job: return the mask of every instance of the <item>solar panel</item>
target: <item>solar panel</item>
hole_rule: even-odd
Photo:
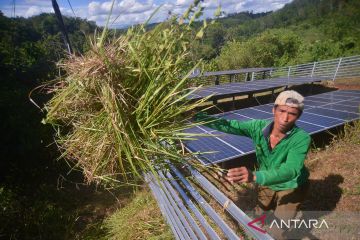
[[[319,125],[316,125],[302,121],[297,121],[296,125],[301,128],[307,132],[311,132],[314,133],[323,131],[324,127]]]
[[[310,134],[314,134],[343,124],[350,121],[360,118],[360,91],[352,90],[340,90],[331,92],[314,95],[305,98],[305,108],[303,113],[296,123],[300,127]],[[254,146],[251,139],[246,137],[222,133],[203,126],[188,129],[187,132],[194,133],[209,133],[217,137],[196,137],[198,140],[185,141],[186,148],[191,152],[214,152],[199,155],[198,158],[202,163],[206,165],[218,163],[240,157],[254,152]],[[253,119],[273,119],[272,111],[273,103],[242,109],[215,115],[226,119],[235,119],[241,121]]]
[[[193,99],[193,100],[211,96],[216,99],[246,94],[251,93],[258,91],[263,91],[273,89],[279,87],[294,85],[298,85],[320,81],[325,79],[317,77],[297,77],[295,78],[279,78],[260,80],[245,82],[240,82],[210,86],[203,87],[188,96],[188,99]]]
[[[266,112],[271,113],[272,113],[273,104],[264,104],[266,105],[262,105],[258,106],[252,108],[254,109],[258,109],[257,110]]]
[[[326,128],[327,126],[331,126],[343,123],[343,121],[339,119],[325,116],[325,115],[312,114],[308,111],[304,111],[304,112],[298,121],[303,122],[309,123],[313,125],[322,126],[320,127]]]
[[[312,100],[307,100],[307,98],[304,102],[304,104],[307,108],[311,107],[315,107],[324,105],[327,102],[325,101],[318,101],[314,99]]]
[[[359,106],[353,105],[346,105],[342,104],[345,102],[342,102],[338,104],[332,104],[326,105],[326,109],[335,110],[339,111],[352,112],[352,113],[357,111],[359,108]]]
[[[318,108],[312,108],[306,111],[309,113],[311,113],[318,116],[325,116],[340,120],[347,121],[349,121],[357,119],[359,116],[359,114],[357,113],[346,112],[342,111],[338,111],[322,108],[316,107]]]
[[[254,119],[243,115],[237,114],[231,112],[231,113],[224,115],[220,116],[226,119],[230,119],[229,120],[233,119],[241,121],[245,120],[249,120]]]
[[[247,117],[253,119],[264,119],[271,118],[273,114],[269,113],[255,109],[251,108],[245,108],[247,109],[242,109],[234,111],[232,112],[235,114],[236,114]]]
[[[272,70],[272,68],[246,68],[246,69],[228,70],[222,71],[208,72],[204,72],[202,75],[198,74],[192,74],[189,78],[201,77],[214,76],[233,75],[243,73],[263,72],[264,72]]]
[[[230,144],[226,141],[232,140],[240,143],[245,142],[244,146],[248,145],[250,140],[251,145],[252,141],[248,138],[241,136],[231,135],[233,136],[227,136],[230,134],[225,134],[211,129],[204,126],[199,126],[194,128],[187,130],[187,132],[194,133],[200,133],[209,134],[209,136],[196,137],[198,140],[185,141],[186,148],[190,151],[194,153],[199,152],[205,154],[201,154],[201,158],[204,164],[210,164],[215,162],[219,159],[223,159],[223,161],[244,155],[246,153],[242,150],[240,150],[238,144]],[[225,139],[222,138],[225,137]]]

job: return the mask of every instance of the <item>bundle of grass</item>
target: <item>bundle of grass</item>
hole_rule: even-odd
[[[188,77],[193,69],[198,66],[190,60],[189,50],[193,34],[186,34],[192,31],[189,26],[201,13],[202,9],[199,5],[200,1],[196,1],[189,9],[181,19],[173,18],[149,31],[145,29],[145,24],[139,27],[130,29],[125,35],[118,37],[111,37],[106,28],[99,41],[92,44],[91,50],[83,56],[72,56],[61,64],[66,73],[65,77],[61,77],[54,86],[54,96],[45,107],[47,114],[45,122],[50,123],[57,129],[56,141],[63,153],[61,157],[72,161],[82,170],[88,182],[113,182],[129,183],[140,179],[143,171],[155,171],[154,166],[162,167],[166,159],[175,162],[181,162],[186,157],[186,153],[179,148],[179,144],[185,137],[183,130],[192,126],[186,122],[192,116],[188,114],[204,101],[190,103],[186,98],[192,91],[188,89]]]

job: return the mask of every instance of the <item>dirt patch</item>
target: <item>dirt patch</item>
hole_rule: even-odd
[[[344,211],[360,211],[360,178],[359,174],[360,170],[360,164],[359,160],[360,154],[360,147],[358,144],[341,142],[335,144],[332,146],[320,151],[315,150],[310,153],[307,159],[306,164],[310,171],[310,189],[308,197],[303,206],[303,210]]]
[[[336,88],[342,90],[360,90],[360,78],[350,78],[346,79],[337,79],[334,81],[328,81],[324,84],[327,86]]]

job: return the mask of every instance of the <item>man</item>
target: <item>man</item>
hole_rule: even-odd
[[[232,183],[240,183],[255,182],[259,185],[258,190],[258,204],[256,211],[258,214],[262,211],[274,210],[274,215],[278,218],[285,220],[295,217],[298,208],[300,204],[304,199],[308,186],[308,179],[309,173],[304,165],[304,161],[308,152],[311,140],[309,134],[295,125],[296,120],[300,117],[304,108],[304,98],[298,93],[294,91],[284,91],[278,95],[272,110],[274,116],[273,121],[267,120],[259,120],[243,121],[219,119],[202,114],[196,116],[196,120],[206,121],[206,126],[227,133],[241,135],[249,137],[254,141],[258,166],[257,170],[252,172],[248,168],[244,167],[229,169],[226,178]]]

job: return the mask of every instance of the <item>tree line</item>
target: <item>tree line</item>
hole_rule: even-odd
[[[206,59],[208,70],[220,70],[250,67],[266,67],[291,65],[360,54],[360,31],[358,27],[360,23],[360,2],[355,0],[332,0],[328,1],[312,0],[295,0],[274,12],[255,15],[251,13],[243,13],[233,14],[218,20],[216,24],[209,26],[204,38],[197,47],[197,57]],[[242,16],[243,21],[234,21]]]

